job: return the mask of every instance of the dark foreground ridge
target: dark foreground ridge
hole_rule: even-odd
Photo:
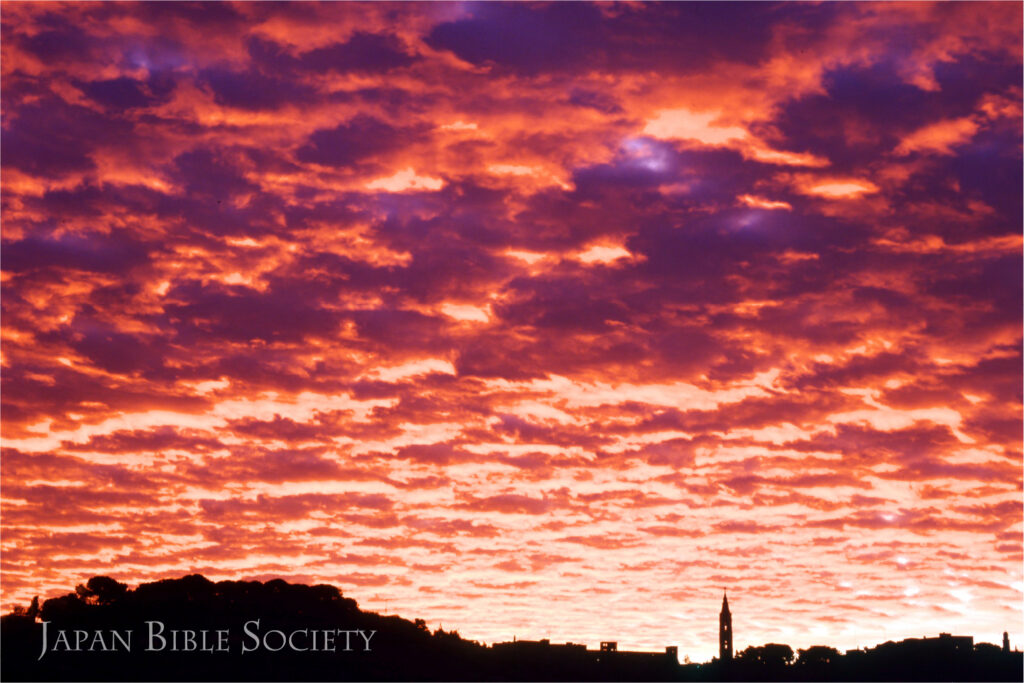
[[[212,582],[199,575],[144,584],[134,590],[108,577],[95,577],[72,593],[2,617],[0,675],[5,681],[28,680],[178,681],[349,680],[609,681],[614,680],[755,680],[1020,681],[1022,653],[961,637],[914,639],[841,654],[831,647],[818,646],[795,652],[788,646],[775,644],[746,648],[734,657],[703,664],[679,664],[675,647],[660,653],[622,652],[610,641],[594,652],[579,644],[521,641],[486,646],[439,629],[431,633],[424,622],[365,612],[333,586],[290,584],[282,580]]]

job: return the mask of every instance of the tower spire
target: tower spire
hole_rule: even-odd
[[[723,601],[720,616],[719,642],[720,658],[722,661],[731,660],[733,655],[733,638],[731,617],[731,613],[729,609],[726,591],[723,589]]]

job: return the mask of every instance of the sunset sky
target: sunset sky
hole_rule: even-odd
[[[96,573],[132,584],[196,572],[212,578],[334,583],[366,609],[393,612],[481,640],[619,641],[620,650],[674,646],[697,662],[717,654],[718,609],[728,588],[738,649],[767,642],[847,648],[946,632],[1022,644],[1022,4],[890,4],[53,4],[2,3],[2,609],[63,593]]]

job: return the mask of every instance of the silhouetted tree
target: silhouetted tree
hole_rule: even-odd
[[[791,647],[784,644],[769,643],[762,646],[751,646],[739,653],[738,659],[765,667],[776,668],[784,667],[793,661],[794,654]]]
[[[113,603],[125,596],[128,590],[127,585],[105,576],[98,576],[89,579],[85,586],[80,585],[76,586],[76,593],[86,604],[99,604],[104,605]]]
[[[813,646],[806,649],[802,649],[798,650],[797,666],[820,666],[832,664],[838,661],[841,655],[837,649],[826,646]]]
[[[750,646],[738,654],[735,660],[737,666],[733,675],[745,680],[782,680],[790,677],[786,673],[788,665],[793,661],[793,650],[789,645],[770,643],[762,646]]]
[[[814,646],[798,650],[798,656],[794,666],[800,677],[805,680],[835,680],[838,668],[842,660],[842,656],[839,651],[834,648],[826,646]]]
[[[34,620],[36,619],[40,612],[39,597],[35,596],[32,600],[28,609],[26,612],[26,616]]]
[[[53,622],[80,623],[84,621],[87,610],[87,604],[77,594],[69,594],[64,596],[47,600],[43,602],[40,615],[43,620]]]

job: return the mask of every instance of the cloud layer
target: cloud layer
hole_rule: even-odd
[[[468,638],[617,639],[625,649],[677,645],[697,661],[714,655],[721,588],[730,589],[739,646],[769,641],[851,647],[949,629],[994,642],[1004,629],[1021,640],[1021,281],[1021,8],[1013,3],[807,4],[27,4],[5,4],[2,28],[3,596],[5,608],[104,572],[130,583],[198,571],[213,579],[277,576],[337,584],[364,606],[454,625]]]

